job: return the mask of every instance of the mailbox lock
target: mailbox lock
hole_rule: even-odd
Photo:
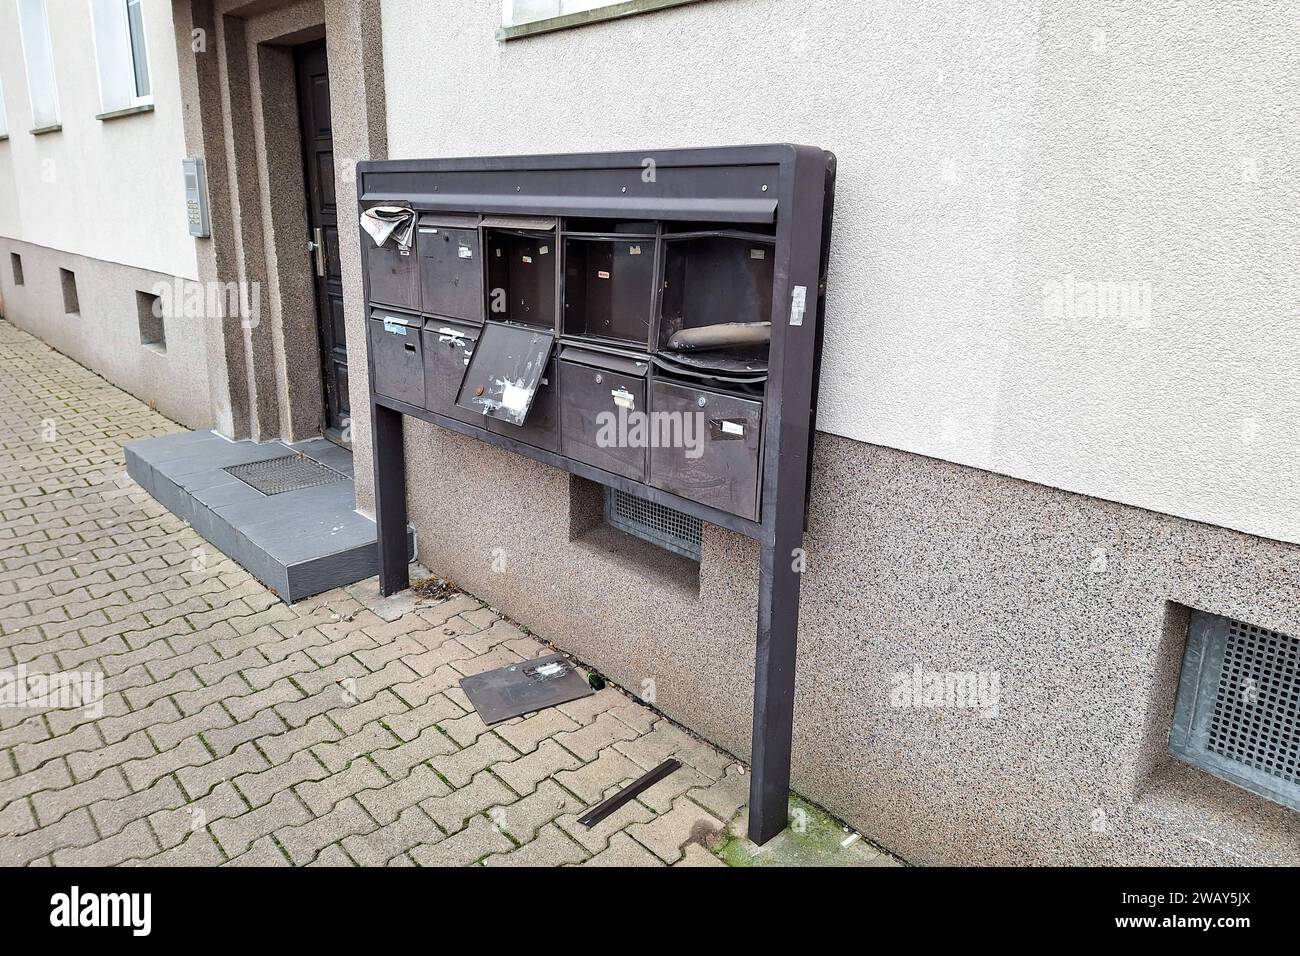
[[[485,391],[484,387],[480,385],[475,388],[475,396],[481,396]]]
[[[700,396],[697,400],[698,406],[702,408],[706,406],[707,401],[704,396]]]
[[[599,384],[603,382],[603,375],[599,373],[595,374],[595,384]]]

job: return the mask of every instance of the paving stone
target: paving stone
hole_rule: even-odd
[[[102,798],[120,798],[132,792],[119,768],[110,767],[96,777],[76,785],[56,790],[43,790],[30,795],[38,822],[46,827],[76,809],[86,807]]]
[[[667,813],[661,814],[648,823],[630,825],[626,832],[653,852],[666,863],[672,864],[682,858],[684,846],[689,842],[705,842],[716,838],[724,828],[724,824],[706,810],[682,797]]]
[[[591,804],[597,803],[612,789],[642,776],[644,771],[625,756],[612,748],[607,748],[593,761],[570,770],[564,770],[554,774],[557,782]],[[550,740],[539,746],[539,752],[550,746],[561,749]],[[573,758],[575,766],[578,758]]]
[[[101,749],[104,745],[94,724],[86,724],[69,733],[38,742],[19,744],[13,748],[12,753],[17,762],[20,771],[25,773],[34,769],[52,759],[78,751],[91,751]]]
[[[84,847],[67,848],[54,850],[53,861],[56,866],[115,866],[129,859],[152,855],[161,851],[145,820],[138,820],[124,827],[119,833]]]
[[[490,856],[483,861],[484,866],[548,867],[579,864],[587,858],[585,850],[552,824],[542,828],[536,839],[506,854]]]
[[[306,865],[310,867],[352,867],[356,865],[339,844],[333,844],[321,850],[314,860]]]
[[[678,797],[693,789],[709,785],[713,781],[690,766],[682,765],[679,769],[640,793],[636,799],[656,812],[665,812],[670,809]]]
[[[154,674],[146,669],[145,673],[149,675],[150,682],[139,686],[129,688],[123,693],[133,709],[142,709],[160,699],[179,692],[198,690],[204,687],[193,672],[187,669],[180,670],[163,680],[158,680]]]
[[[180,844],[157,855],[140,860],[127,861],[131,865],[174,867],[205,867],[221,865],[225,859],[210,834],[204,830],[191,834]]]
[[[656,813],[635,799],[629,801],[589,829],[578,822],[578,818],[587,811],[618,791],[619,787],[612,787],[598,800],[590,802],[577,813],[562,815],[556,821],[558,826],[593,853],[606,849],[615,834],[625,830],[634,823],[647,823],[655,817]]]
[[[269,709],[248,720],[235,723],[231,726],[203,732],[203,738],[218,757],[226,756],[242,743],[266,736],[275,736],[285,732],[287,728],[285,723],[274,710]]]
[[[224,783],[218,785],[210,794],[193,801],[188,801],[177,807],[167,807],[149,814],[148,821],[163,847],[169,849],[177,846],[186,840],[190,834],[206,830],[216,820],[240,816],[248,812],[249,807],[232,785]]]
[[[350,858],[362,866],[378,866],[385,865],[394,858],[422,844],[431,846],[443,840],[443,833],[419,807],[413,805],[403,810],[396,819],[367,834],[349,836],[342,839],[342,847]]]
[[[508,804],[492,806],[487,811],[488,819],[522,845],[536,838],[539,828],[565,814],[578,813],[584,809],[583,803],[556,784],[552,779],[542,780],[532,794]]]
[[[358,801],[376,821],[383,825],[394,822],[402,812],[428,798],[446,795],[451,790],[438,774],[425,764],[418,764],[412,768],[409,776],[394,782],[387,782],[375,789],[364,790],[355,795]]]
[[[335,742],[316,745],[312,749],[317,758],[333,772],[338,772],[360,757],[399,746],[402,742],[397,738],[379,721],[366,726],[358,732]]]
[[[294,754],[325,742],[339,740],[345,735],[325,715],[318,715],[310,720],[304,725],[279,734],[263,737],[256,741],[256,745],[264,752],[273,765],[278,765]]]
[[[243,773],[254,773],[269,767],[268,761],[251,741],[241,745],[228,755],[198,766],[183,767],[177,770],[176,776],[191,800],[204,796],[220,783],[228,781]]]
[[[351,762],[347,769],[340,770],[318,781],[310,781],[297,785],[295,790],[314,815],[321,816],[327,813],[346,797],[352,797],[361,791],[382,786],[387,780],[383,773],[366,758],[362,757]]]
[[[522,754],[533,752],[542,740],[552,737],[561,732],[577,730],[579,725],[573,720],[557,708],[552,707],[535,713],[519,720],[506,722],[496,725],[496,732]]]
[[[575,731],[557,733],[554,740],[566,749],[575,754],[585,762],[594,760],[601,751],[613,744],[632,740],[637,737],[637,731],[608,713],[601,713],[589,724]]]
[[[163,777],[148,789],[117,799],[102,799],[90,804],[89,810],[101,835],[108,837],[118,832],[129,823],[145,818],[159,810],[177,808],[187,803],[187,798],[175,781],[170,777]]]
[[[247,721],[260,712],[275,705],[300,700],[304,696],[301,690],[288,679],[281,679],[265,689],[247,696],[233,698],[225,701],[226,709],[237,722]]]
[[[457,705],[445,694],[437,694],[419,705],[387,717],[384,722],[400,738],[407,741],[413,740],[429,728],[443,721],[456,718],[463,715],[465,711]]]
[[[478,773],[468,785],[441,796],[437,796],[421,801],[419,805],[446,833],[453,833],[460,830],[469,817],[486,812],[491,807],[512,802],[518,796],[489,771]]]
[[[558,705],[558,709],[579,724],[584,726],[594,721],[598,715],[625,703],[626,699],[615,689],[607,686],[594,694],[584,698]]]
[[[683,850],[683,857],[673,866],[682,867],[719,867],[726,868],[727,864],[701,845],[694,843],[688,843]]]
[[[438,725],[441,730],[449,736],[461,747],[468,747],[477,741],[479,737],[488,732],[489,728],[483,722],[477,713],[472,712],[461,716],[441,721]]]
[[[154,725],[149,728],[149,734],[159,751],[167,751],[175,747],[184,740],[195,738],[202,733],[209,733],[234,726],[234,721],[219,703],[213,702],[197,713],[182,719]]]
[[[435,727],[427,727],[417,738],[391,749],[374,751],[371,757],[391,779],[399,780],[407,776],[415,766],[435,758],[450,754],[456,750],[455,744]]]
[[[187,717],[199,713],[209,706],[251,693],[249,686],[238,674],[229,674],[216,684],[189,691],[173,693],[171,699]]]
[[[618,832],[612,835],[608,847],[586,861],[584,866],[607,867],[662,867],[666,865],[653,853],[624,833]]]
[[[390,721],[384,719],[404,713],[409,709],[389,690],[383,690],[367,701],[350,704],[328,711],[326,716],[347,734],[354,733],[366,724],[376,720],[383,720],[391,725]]]
[[[669,757],[674,757],[699,771],[712,780],[721,779],[728,767],[735,764],[734,758],[691,736],[680,728],[666,721],[659,721],[651,732],[634,740],[619,743],[615,748],[649,771]]]
[[[326,814],[303,824],[279,828],[275,832],[276,838],[296,865],[304,865],[312,861],[320,850],[349,836],[372,832],[377,826],[354,799],[346,798]]]
[[[517,752],[502,740],[491,733],[480,738],[475,744],[453,753],[434,756],[430,761],[431,765],[454,787],[464,786],[480,771],[500,762],[513,760],[518,756]]]
[[[0,811],[0,841],[10,837],[26,833],[38,828],[39,824],[32,810],[30,800],[26,798],[20,798],[12,801]]]
[[[751,776],[743,771],[738,765],[733,765],[721,779],[691,790],[687,793],[693,801],[707,809],[720,819],[730,821],[748,801]]]
[[[308,822],[311,818],[310,813],[290,791],[281,790],[265,805],[238,816],[217,819],[209,824],[209,828],[226,854],[232,858],[246,851],[256,839],[291,826]]]
[[[254,773],[237,775],[232,782],[254,808],[259,807],[269,802],[278,794],[297,784],[323,779],[331,773],[307,750],[296,753],[284,763],[278,763],[269,769]]]
[[[242,867],[249,866],[258,867],[281,866],[289,867],[293,865],[276,843],[272,837],[268,836],[256,840],[245,853],[241,854],[223,865],[230,867]]]
[[[12,836],[0,841],[0,866],[21,866],[47,856],[59,848],[88,845],[99,840],[88,810],[82,808],[71,813],[52,825],[40,828],[19,836]]]
[[[164,750],[154,756],[130,761],[119,766],[134,792],[149,788],[162,776],[173,773],[183,767],[205,764],[212,760],[211,754],[198,737],[190,737],[172,749]]]
[[[534,791],[541,780],[553,776],[567,787],[560,772],[574,770],[581,766],[581,761],[571,753],[558,745],[554,740],[545,740],[533,752],[510,761],[496,764],[494,771],[519,794],[526,795]]]
[[[409,854],[420,866],[468,866],[493,853],[505,852],[513,848],[511,841],[483,816],[475,816],[457,833],[435,844],[417,846]]]

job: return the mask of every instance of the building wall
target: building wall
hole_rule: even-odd
[[[997,2],[707,0],[671,10],[503,43],[494,39],[501,4],[386,0],[383,5],[390,155],[399,158],[797,141],[830,149],[840,158],[819,425],[824,431],[1281,540],[1300,541],[1300,387],[1300,352],[1293,348],[1300,263],[1293,250],[1300,205],[1293,39],[1300,31],[1300,5],[1291,0],[1250,4]],[[1087,296],[1095,283],[1108,283],[1099,306]]]
[[[1296,355],[1285,332],[1293,315],[1295,195],[1284,191],[1297,161],[1286,140],[1292,5],[1209,8],[1048,3],[971,5],[717,0],[504,44],[493,39],[500,6],[383,0],[389,156],[396,158],[800,141],[836,151],[840,166],[801,628],[793,785],[895,852],[922,863],[1300,863],[1300,817],[1168,757],[1167,742],[1189,606],[1300,634]],[[657,707],[743,758],[749,753],[757,576],[756,545],[708,525],[698,567],[601,527],[599,487],[452,433],[411,421],[406,432],[410,505],[422,561],[636,691],[652,688]],[[1002,686],[999,714],[890,706],[894,675],[915,670],[997,672]],[[1084,282],[1137,282],[1136,308],[1087,309]],[[359,505],[369,507],[366,437],[358,453]]]
[[[25,66],[15,3],[0,4],[0,73],[10,134],[0,145],[0,244],[5,260],[0,276],[7,318],[142,399],[155,401],[161,412],[193,428],[211,425],[206,352],[200,320],[179,315],[166,317],[167,350],[142,344],[135,292],[197,280],[194,240],[188,235],[181,163],[184,156],[183,115],[170,3],[154,0],[143,5],[154,110],[107,120],[95,119],[102,110],[94,58],[89,5],[83,0],[46,0],[63,129],[34,137]],[[59,268],[75,272],[80,305],[79,316],[64,314]],[[11,251],[22,255],[26,283],[16,287],[8,259]]]

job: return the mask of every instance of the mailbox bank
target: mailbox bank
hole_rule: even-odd
[[[808,490],[835,168],[833,155],[811,147],[775,145],[653,152],[366,162],[357,165],[360,207],[406,206],[416,221],[409,247],[377,243],[362,231],[381,593],[390,594],[407,587],[406,480],[402,435],[403,415],[419,418],[745,534],[761,542],[749,836],[762,844],[786,826],[802,537]]]

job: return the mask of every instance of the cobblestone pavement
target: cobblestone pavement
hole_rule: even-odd
[[[30,336],[0,321],[0,410],[6,423],[0,448],[0,671],[13,675],[62,672],[103,673],[101,707],[37,709],[16,705],[13,678],[0,708],[0,864],[337,865],[723,865],[741,842],[725,833],[742,821],[748,778],[735,761],[610,686],[585,699],[487,729],[458,688],[462,677],[551,650],[467,594],[424,606],[411,597],[372,603],[364,585],[287,607],[129,480],[122,466],[124,441],[176,430],[178,426]],[[590,831],[575,823],[583,809],[672,754],[686,765]],[[860,860],[889,859],[859,843]]]

